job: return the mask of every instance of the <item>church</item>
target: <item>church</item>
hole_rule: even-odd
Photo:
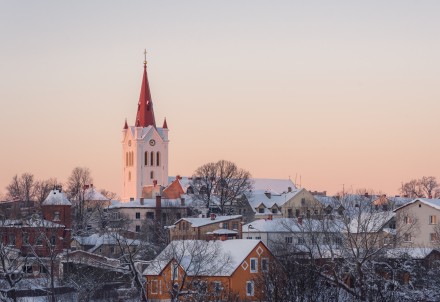
[[[144,63],[142,83],[135,122],[135,126],[128,126],[126,120],[122,133],[123,192],[122,201],[127,202],[131,200],[137,200],[145,196],[145,189],[158,186],[165,187],[168,185],[168,146],[169,142],[168,135],[169,130],[165,118],[162,127],[157,127],[155,119],[152,99],[149,84],[147,72],[147,62],[145,57]]]

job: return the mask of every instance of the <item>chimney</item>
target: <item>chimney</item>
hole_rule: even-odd
[[[368,192],[365,192],[364,196],[366,197],[370,197],[369,196]]]
[[[292,187],[289,186],[288,188],[288,192],[292,192]]]
[[[181,198],[181,206],[185,206],[185,198]]]
[[[301,225],[302,225],[303,220],[302,216],[299,216],[297,219],[298,224]]]
[[[155,216],[157,221],[160,221],[161,217],[161,196],[159,195],[157,195],[156,198]]]
[[[140,205],[144,205],[144,198],[140,198]]]
[[[216,216],[214,213],[211,213],[210,216],[211,220],[215,220]]]
[[[153,186],[156,187],[157,185],[157,180],[153,180]]]

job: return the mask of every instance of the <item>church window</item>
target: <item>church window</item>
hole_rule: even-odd
[[[154,164],[154,152],[151,152],[150,155],[150,165],[153,166]]]
[[[150,174],[150,179],[153,179],[154,177],[154,171],[151,171]],[[152,154],[153,154],[153,153],[152,152]]]
[[[131,152],[131,166],[133,166],[134,162],[134,154],[132,150]]]
[[[131,181],[131,173],[129,170],[128,176],[128,180]]]
[[[148,154],[147,150],[144,154],[144,165],[147,166],[148,164]]]
[[[126,166],[129,166],[129,154],[130,153],[126,152]]]
[[[157,152],[156,157],[156,165],[159,166],[160,164],[160,154],[161,153]]]

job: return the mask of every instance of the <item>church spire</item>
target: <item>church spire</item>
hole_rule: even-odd
[[[149,85],[146,68],[147,64],[146,57],[146,50],[144,53],[145,58],[144,61],[144,70],[142,83],[137,113],[135,123],[136,127],[146,127],[150,125],[156,127],[154,115],[153,106]]]

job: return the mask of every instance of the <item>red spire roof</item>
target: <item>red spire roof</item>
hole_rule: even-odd
[[[166,118],[164,120],[163,127],[161,128],[168,129]]]
[[[153,106],[149,85],[146,68],[146,61],[144,61],[144,70],[141,90],[140,95],[135,123],[135,127],[146,127],[150,125],[156,127],[154,115]]]

